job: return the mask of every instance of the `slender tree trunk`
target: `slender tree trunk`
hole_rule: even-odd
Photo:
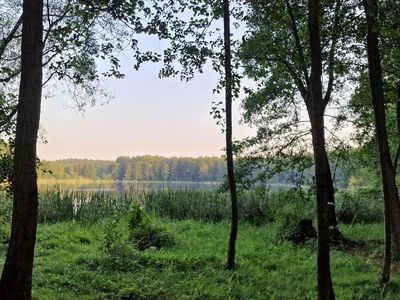
[[[396,111],[397,127],[397,132],[399,140],[400,138],[400,84],[399,84],[397,93],[398,95],[398,100],[396,104]],[[397,172],[398,164],[400,156],[400,142],[397,146],[397,149],[393,163],[394,172],[396,173]]]
[[[223,0],[224,16],[224,37],[225,59],[225,99],[226,121],[226,144],[227,166],[227,172],[229,181],[231,197],[231,208],[232,212],[231,227],[228,249],[228,256],[226,266],[227,269],[233,269],[235,264],[235,251],[238,228],[238,210],[236,186],[235,182],[233,162],[232,143],[232,76],[231,59],[230,36],[230,19],[229,0]]]
[[[21,50],[21,60],[22,67],[20,87],[15,145],[13,189],[14,193],[13,204],[13,213],[11,237],[8,251],[0,283],[0,300],[20,300],[31,299],[32,276],[37,219],[38,199],[36,176],[36,149],[37,133],[39,125],[42,85],[42,59],[43,47],[42,40],[43,28],[42,24],[43,0],[23,0],[23,20]]]
[[[393,248],[395,256],[399,258],[400,250],[400,205],[398,191],[395,179],[395,171],[392,162],[388,141],[388,136],[386,126],[386,116],[384,102],[384,96],[382,80],[382,72],[380,55],[379,50],[379,37],[377,15],[377,0],[363,0],[366,17],[367,27],[367,45],[369,72],[371,92],[375,119],[375,126],[378,143],[383,189],[385,212],[385,218],[391,222],[385,221],[386,229],[386,237],[391,230],[393,241]],[[391,245],[387,241],[385,255],[386,253],[385,261],[381,278],[382,282],[387,282],[390,277],[390,251]]]
[[[332,175],[329,162],[328,156],[325,150],[325,157],[326,163],[325,165],[328,183],[327,181],[327,189],[328,195],[326,196],[330,199],[327,201],[328,205],[328,212],[329,218],[328,222],[329,226],[334,230],[333,235],[342,237],[341,231],[339,231],[336,213],[335,202],[335,194]],[[312,94],[311,87],[309,87],[309,93],[307,101],[305,101],[312,129],[315,126],[314,121],[314,111],[312,107],[312,103],[313,103],[311,98]],[[320,101],[323,102],[323,100]]]
[[[317,194],[318,235],[318,256],[317,260],[318,266],[318,299],[323,300],[331,300],[335,299],[330,270],[330,252],[329,229],[329,220],[330,190],[331,176],[325,147],[324,120],[324,113],[326,105],[324,102],[322,94],[322,52],[320,40],[320,29],[319,25],[320,11],[320,7],[319,0],[309,0],[309,25],[308,23],[311,55],[311,64],[310,87],[312,106],[312,125],[313,145],[315,165]]]

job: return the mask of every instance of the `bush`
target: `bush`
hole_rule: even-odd
[[[174,240],[172,234],[168,232],[166,228],[160,226],[156,226],[151,223],[151,218],[145,210],[141,208],[139,204],[135,204],[129,209],[128,216],[129,228],[131,231],[130,237],[130,241],[136,245],[138,249],[142,251],[149,248],[153,247],[157,249],[164,247],[169,246],[174,244]]]
[[[148,225],[148,226],[139,227],[135,229],[131,232],[130,241],[135,244],[138,250],[142,251],[153,247],[159,249],[165,247],[174,245],[174,240],[173,236],[166,228],[159,226],[152,226]]]
[[[128,213],[129,229],[134,230],[138,228],[148,226],[150,222],[150,218],[147,212],[143,209],[141,207],[137,202],[136,204],[132,205],[129,210]]]
[[[277,230],[278,238],[282,240],[297,241],[299,237],[299,225],[301,222],[301,220],[307,219],[316,220],[315,203],[311,201],[307,202],[304,202],[298,199],[293,199],[291,203],[284,204],[281,208],[277,209],[276,214],[276,218]]]
[[[336,211],[338,222],[346,224],[361,223],[365,223],[369,224],[374,223],[382,223],[384,219],[382,194],[380,190],[363,188],[347,191],[341,191],[336,194]]]

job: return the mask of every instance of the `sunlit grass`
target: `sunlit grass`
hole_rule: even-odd
[[[241,218],[236,250],[236,267],[233,271],[225,270],[230,226],[230,207],[228,194],[217,194],[211,191],[166,190],[154,191],[127,190],[124,195],[107,192],[80,192],[53,190],[40,195],[40,217],[35,254],[33,285],[33,297],[40,300],[61,299],[271,299],[315,299],[317,282],[316,269],[317,241],[312,239],[299,247],[278,238],[283,226],[299,217],[313,215],[314,203],[301,201],[292,194],[282,191],[262,195],[252,192],[240,195],[240,212]],[[390,283],[382,286],[378,281],[384,247],[383,242],[383,224],[370,224],[353,222],[349,225],[340,224],[340,231],[355,244],[333,246],[331,254],[332,277],[337,299],[396,299],[400,291],[400,281],[396,264]],[[141,252],[131,238],[130,213],[139,204],[150,216],[150,225],[142,230],[163,228],[173,237],[174,243],[159,249],[153,246]],[[10,200],[2,199],[1,207],[8,223],[10,219]],[[4,263],[7,245],[0,243],[0,266]]]
[[[109,220],[95,225],[82,225],[74,223],[39,224],[34,274],[34,297],[38,299],[285,299],[316,299],[316,245],[314,240],[302,246],[294,246],[290,243],[278,241],[276,237],[276,227],[271,224],[255,227],[241,223],[237,243],[236,269],[232,271],[225,270],[224,265],[226,260],[229,230],[229,222],[207,223],[196,221],[170,221],[159,219],[153,221],[162,224],[175,235],[176,245],[158,250],[151,248],[144,251],[137,250],[134,245],[127,242],[119,243],[113,251],[104,251],[104,236]],[[378,283],[380,269],[378,265],[371,263],[368,255],[355,255],[342,249],[334,249],[331,255],[332,275],[337,299],[391,299],[400,292],[400,283],[398,275],[393,275],[390,284],[383,286]],[[362,225],[362,231],[378,231],[378,225]],[[125,228],[121,234],[127,236],[127,220],[120,218],[120,228]],[[353,233],[352,238],[358,239],[358,233],[347,226],[343,226],[344,232]]]

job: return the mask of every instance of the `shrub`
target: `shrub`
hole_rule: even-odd
[[[129,209],[128,216],[129,228],[131,231],[130,237],[130,241],[136,245],[138,249],[142,251],[149,248],[153,247],[157,249],[164,247],[169,246],[174,244],[174,240],[172,234],[168,232],[166,228],[160,226],[156,226],[151,224],[151,220],[149,215],[145,210],[141,208],[139,204],[135,204]]]
[[[173,236],[166,228],[159,226],[154,226],[148,225],[136,228],[132,231],[130,237],[130,241],[136,245],[138,249],[142,251],[153,247],[159,249],[165,247],[174,245],[174,240]]]
[[[380,190],[363,188],[347,191],[341,191],[336,194],[336,212],[338,221],[345,224],[360,223],[382,223],[384,218],[383,211],[383,204],[382,195]]]
[[[150,218],[147,212],[143,209],[141,207],[137,202],[136,204],[132,205],[129,210],[128,212],[129,228],[132,230],[142,227],[148,226],[150,222]]]
[[[299,225],[301,222],[301,220],[308,219],[312,220],[316,219],[315,203],[310,201],[308,202],[303,202],[297,199],[293,199],[292,203],[284,204],[281,208],[277,209],[276,214],[277,231],[278,237],[282,240],[297,241],[299,237]]]

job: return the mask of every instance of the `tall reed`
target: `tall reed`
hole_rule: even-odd
[[[122,195],[108,191],[64,191],[58,188],[54,188],[40,193],[39,216],[39,221],[44,222],[70,221],[89,222],[97,222],[104,218],[126,213],[133,204],[140,204],[141,207],[158,216],[179,220],[189,219],[216,222],[230,219],[231,210],[229,193],[219,193],[208,190],[191,190],[187,189],[175,190],[170,189],[152,190],[128,189]],[[299,200],[289,194],[287,190],[279,190],[260,193],[253,191],[239,193],[239,201],[240,221],[258,225],[268,222],[275,222],[277,210],[288,204]]]
[[[231,211],[229,193],[218,193],[212,190],[166,189],[157,190],[127,189],[122,195],[111,191],[76,191],[64,190],[57,187],[39,193],[39,222],[71,221],[88,222],[97,222],[104,218],[126,213],[133,204],[139,204],[143,208],[157,216],[180,220],[190,219],[216,222],[230,219]],[[312,196],[310,200],[305,200],[304,196],[293,190],[282,190],[262,191],[253,190],[239,193],[239,213],[241,221],[256,225],[260,225],[268,222],[281,223],[284,228],[287,222],[293,222],[302,218],[310,218],[315,219],[315,202]],[[380,223],[383,219],[381,196],[375,192],[364,189],[341,191],[336,192],[336,212],[339,223]],[[11,216],[10,198],[5,202],[0,203],[3,207],[7,201],[9,214]]]

